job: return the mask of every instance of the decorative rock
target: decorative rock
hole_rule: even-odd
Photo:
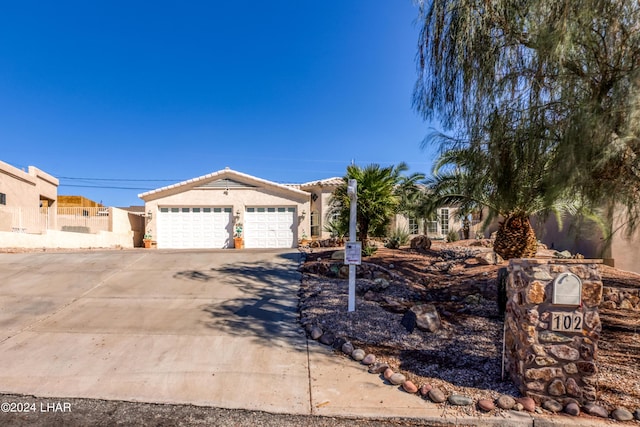
[[[640,420],[640,408],[634,411],[634,416],[636,420]]]
[[[514,398],[508,395],[500,395],[496,401],[497,406],[502,409],[509,410],[513,408],[515,406],[516,402]]]
[[[520,403],[516,403],[513,408],[513,410],[518,411],[520,411],[519,412],[524,410],[524,406]]]
[[[427,396],[429,392],[433,387],[429,384],[423,384],[420,388],[420,394],[423,396]]]
[[[534,368],[526,370],[525,375],[526,378],[532,380],[540,380],[549,381],[553,378],[563,377],[562,370],[561,368],[552,367],[543,368],[535,369]]]
[[[372,365],[376,360],[376,356],[372,354],[368,354],[363,358],[361,363],[365,365]]]
[[[400,385],[407,381],[405,376],[403,374],[399,373],[395,373],[389,377],[388,381],[394,385]]]
[[[391,264],[388,265],[389,270],[390,269],[394,269],[395,267],[395,265],[391,263]]]
[[[613,418],[618,421],[628,421],[633,420],[634,417],[632,413],[625,408],[620,407],[611,412],[612,419]]]
[[[335,336],[334,334],[330,332],[326,332],[320,337],[319,341],[323,344],[331,346],[335,340]]]
[[[578,371],[577,367],[575,363],[569,363],[564,366],[564,369],[567,374],[576,374]]]
[[[468,406],[473,404],[473,399],[467,396],[453,394],[449,396],[448,401],[450,404],[458,406]]]
[[[608,418],[609,414],[607,410],[603,407],[592,402],[588,402],[590,403],[585,404],[583,408],[586,413],[592,416],[595,416],[603,418]]]
[[[441,325],[441,321],[437,311],[433,304],[419,304],[412,307],[411,310],[415,313],[416,317],[416,325],[419,329],[431,332],[435,332],[440,329]]]
[[[498,254],[493,251],[482,253],[475,257],[476,261],[481,265],[495,265],[500,264],[504,262],[503,258]]]
[[[551,412],[556,413],[562,411],[563,407],[563,405],[559,402],[553,399],[549,399],[545,401],[544,401],[542,405],[543,408]]]
[[[530,285],[528,291],[526,295],[526,299],[527,303],[532,304],[539,304],[545,301],[545,286],[539,281],[533,281]]]
[[[578,416],[580,413],[580,408],[578,404],[574,402],[570,402],[565,406],[564,411],[566,413],[573,416]]]
[[[435,387],[428,392],[428,397],[435,403],[443,403],[446,399],[445,395],[444,394],[439,388]]]
[[[331,254],[331,259],[334,260],[344,260],[345,258],[345,251],[343,250],[337,250]]]
[[[390,368],[389,367],[388,364],[379,362],[378,362],[369,366],[368,372],[373,374],[377,374],[384,373],[386,369]]]
[[[350,355],[353,353],[354,349],[353,345],[349,342],[347,342],[342,345],[342,352],[348,355]]]
[[[390,285],[390,281],[386,279],[381,277],[379,278],[374,279],[374,284],[376,285],[376,289],[379,290],[383,290],[387,289]]]
[[[323,330],[318,327],[313,327],[310,333],[310,335],[313,340],[317,340],[318,339],[323,335]]]
[[[383,376],[386,380],[390,380],[391,376],[394,375],[394,371],[390,368],[388,368],[384,371]]]
[[[552,381],[547,388],[548,393],[553,396],[561,396],[565,394],[566,393],[566,389],[564,384],[562,380],[559,379],[555,379],[557,380]]]
[[[580,372],[587,376],[595,375],[597,372],[597,366],[592,362],[583,362],[581,361],[576,363],[579,372]]]
[[[535,361],[536,365],[541,366],[548,366],[552,365],[556,363],[556,360],[550,357],[549,357],[540,356],[535,358]],[[576,371],[577,373],[577,368]]]
[[[567,345],[556,345],[551,347],[549,350],[553,355],[560,359],[572,361],[576,361],[581,357],[578,350]]]
[[[566,393],[571,396],[577,397],[581,397],[582,395],[582,391],[573,377],[566,380]]]
[[[346,340],[342,337],[338,337],[340,338],[336,338],[333,343],[332,346],[334,349],[341,349],[342,347],[346,342]]]
[[[523,406],[523,409],[529,412],[534,412],[536,405],[535,401],[532,398],[528,397],[522,397],[515,400]]]
[[[414,394],[418,392],[418,387],[412,382],[408,380],[403,383],[402,384],[403,389],[408,393],[410,393]]]
[[[495,409],[495,403],[490,399],[479,399],[477,403],[478,408],[483,411],[488,412],[489,412]]]
[[[572,338],[568,337],[568,336],[549,331],[541,331],[539,334],[539,341],[543,342],[567,343],[572,341]]]
[[[355,349],[352,353],[351,355],[353,359],[357,361],[361,361],[364,359],[365,355],[365,354],[364,350],[360,349]]]
[[[583,281],[582,292],[584,305],[588,307],[595,307],[599,305],[602,299],[603,293],[603,287],[601,282]]]

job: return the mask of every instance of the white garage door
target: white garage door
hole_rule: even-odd
[[[295,247],[294,243],[294,229],[295,207],[247,207],[244,220],[245,222],[244,239],[246,248],[290,248]]]
[[[232,209],[220,207],[161,207],[158,216],[157,247],[182,249],[191,248],[225,248],[230,247],[232,232]]]

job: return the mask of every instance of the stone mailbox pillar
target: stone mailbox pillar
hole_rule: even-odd
[[[597,350],[597,343],[601,330],[598,307],[602,297],[603,288],[598,269],[599,260],[511,259],[508,267],[507,298],[505,325],[505,362],[507,370],[523,395],[531,397],[540,405],[551,398],[564,406],[572,400],[584,405],[596,400],[595,378],[597,371],[595,361]]]

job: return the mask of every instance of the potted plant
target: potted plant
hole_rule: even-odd
[[[234,248],[239,249],[243,248],[243,239],[242,237],[243,227],[242,223],[236,223],[235,227],[234,240]]]
[[[143,238],[144,248],[151,248],[153,243],[152,235],[149,229],[149,232],[146,233]]]
[[[304,229],[302,231],[301,238],[299,242],[300,245],[305,246],[309,244],[309,242],[308,238]]]

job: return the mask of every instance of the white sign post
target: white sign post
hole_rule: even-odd
[[[361,245],[356,243],[357,206],[357,180],[349,179],[348,184],[347,193],[350,199],[349,241],[345,251],[345,263],[349,265],[349,276],[348,299],[348,311],[350,312],[355,311],[355,299],[356,277],[356,263],[349,261],[357,261],[357,264],[360,264],[361,249]],[[357,259],[353,260],[355,254],[353,253],[357,250],[358,252]]]

